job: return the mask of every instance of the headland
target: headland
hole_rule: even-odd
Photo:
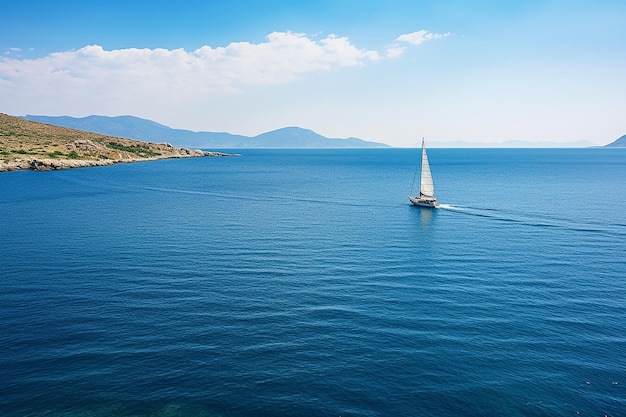
[[[105,135],[29,121],[21,118],[0,113],[0,171],[33,170],[51,170],[101,166],[123,163],[176,158],[215,156],[229,156],[225,153],[175,147],[168,143],[153,143]]]

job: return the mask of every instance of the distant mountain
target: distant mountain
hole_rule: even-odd
[[[622,136],[613,142],[609,144],[605,145],[605,147],[626,147],[626,135],[624,135]]]
[[[153,142],[168,142],[175,146],[190,148],[357,148],[390,147],[384,143],[370,142],[355,138],[340,139],[332,138],[327,138],[310,130],[297,127],[288,127],[268,132],[252,137],[221,132],[196,132],[187,130],[171,128],[153,121],[131,116],[123,116],[111,117],[94,115],[82,118],[77,118],[66,116],[55,117],[51,116],[27,115],[24,119],[65,127],[132,139]]]
[[[288,127],[261,134],[252,139],[261,144],[268,143],[273,143],[272,147],[289,148],[320,148],[324,147],[337,148],[358,148],[389,147],[387,145],[380,143],[366,141],[353,137],[345,139],[327,138],[314,132],[314,131],[297,127]]]

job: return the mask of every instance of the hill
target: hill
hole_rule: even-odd
[[[188,130],[171,128],[153,121],[132,116],[119,116],[113,117],[92,115],[82,118],[63,116],[54,117],[48,116],[26,115],[24,119],[60,126],[145,141],[166,141],[177,146],[196,148],[355,148],[388,147],[385,143],[370,142],[355,138],[342,139],[325,137],[310,130],[297,127],[288,127],[268,132],[252,137],[221,132],[196,132]]]
[[[175,147],[167,143],[151,143],[88,132],[31,121],[0,113],[0,171],[27,169],[43,170],[93,166],[110,165],[115,163],[141,161],[158,159],[220,155],[224,154],[206,152]]]
[[[613,142],[609,144],[605,145],[605,147],[626,147],[626,135],[624,135],[622,136]]]
[[[258,145],[263,146],[268,146],[264,144],[272,144],[267,147],[288,148],[358,148],[389,147],[387,145],[380,143],[366,141],[356,138],[339,139],[335,138],[328,138],[318,134],[311,130],[297,127],[287,127],[258,135],[251,139]]]

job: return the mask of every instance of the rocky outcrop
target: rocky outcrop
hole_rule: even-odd
[[[39,171],[44,171],[64,169],[88,167],[111,165],[117,162],[113,160],[79,160],[57,159],[17,159],[15,160],[6,162],[4,161],[0,161],[0,171],[34,170]]]
[[[54,159],[34,159],[26,161],[28,165],[29,169],[41,171],[46,170],[53,170],[95,166],[110,165],[115,162],[108,160],[97,161],[93,160],[76,160]]]
[[[72,159],[42,158],[35,158],[31,159],[27,158],[13,160],[8,162],[0,160],[0,172],[5,171],[27,170],[44,171],[91,167],[106,166],[122,163],[138,162],[177,158],[202,157],[231,156],[236,155],[218,152],[209,152],[198,150],[186,150],[189,152],[165,156],[158,156],[147,158],[102,159],[96,160]]]
[[[95,153],[101,150],[102,146],[101,144],[97,144],[90,140],[77,140],[66,145],[68,151],[80,151],[86,153]]]

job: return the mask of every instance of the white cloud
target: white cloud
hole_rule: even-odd
[[[45,88],[66,91],[73,88],[114,89],[129,92],[145,89],[159,89],[202,93],[230,90],[246,84],[262,85],[279,83],[293,80],[305,73],[313,71],[327,71],[338,67],[357,66],[380,58],[377,52],[358,49],[346,38],[330,35],[318,41],[311,39],[305,35],[289,32],[274,32],[267,36],[267,42],[256,44],[245,42],[232,43],[225,47],[215,48],[204,46],[194,51],[157,49],[138,49],[134,48],[108,51],[97,45],[86,46],[75,51],[53,53],[40,59],[15,59],[5,58],[0,61],[0,77],[4,82],[25,88]]]
[[[395,46],[391,46],[393,47],[388,48],[385,56],[388,58],[394,58],[398,57],[404,53],[405,49],[404,47]]]
[[[9,55],[14,52],[20,52],[22,50],[21,48],[11,47],[3,53],[6,55]]]
[[[421,30],[414,32],[410,33],[399,36],[396,40],[401,42],[405,42],[414,45],[419,45],[426,41],[439,39],[445,37],[449,36],[452,34],[449,32],[442,34],[431,33],[426,30]]]
[[[223,97],[243,91],[246,86],[264,86],[290,82],[312,72],[331,71],[338,68],[361,66],[374,61],[396,57],[402,54],[405,48],[393,44],[384,54],[371,50],[361,49],[352,44],[348,38],[331,34],[323,38],[290,32],[272,32],[262,43],[235,42],[223,47],[204,46],[194,51],[179,49],[143,49],[135,48],[107,50],[98,45],[90,45],[77,50],[53,53],[37,59],[16,58],[9,55],[0,56],[0,105],[6,110],[18,114],[38,111],[53,114],[77,113],[77,108],[87,112],[127,111],[137,113],[134,109],[161,106],[170,106],[195,100]],[[427,38],[442,36],[420,31]],[[410,34],[399,38],[415,36]]]
[[[414,32],[410,33],[401,35],[397,38],[395,43],[388,48],[385,55],[386,58],[397,58],[405,52],[406,47],[399,44],[396,42],[402,42],[407,43],[410,45],[419,45],[427,41],[439,39],[445,37],[452,35],[450,32],[442,34],[431,33],[426,30],[421,30]]]

